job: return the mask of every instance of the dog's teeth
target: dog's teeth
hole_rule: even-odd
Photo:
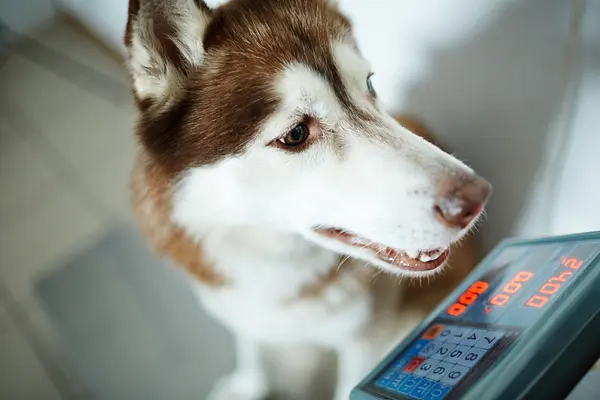
[[[406,251],[407,256],[411,258],[415,258],[415,259],[419,257],[419,251]]]
[[[424,253],[419,256],[419,260],[423,262],[428,262],[432,260],[433,258],[429,255]]]

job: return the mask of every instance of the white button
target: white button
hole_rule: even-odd
[[[452,333],[453,329],[457,329],[457,327],[450,326],[446,326],[435,338],[434,340],[437,342],[444,342],[448,340],[448,339]]]
[[[453,369],[446,374],[441,380],[441,383],[451,385],[456,385],[470,370],[469,368],[462,366],[455,365]]]
[[[438,381],[448,373],[455,365],[445,362],[440,362],[437,366],[433,368],[429,374],[427,375],[427,379]]]
[[[442,343],[437,349],[430,357],[430,358],[438,360],[441,360],[445,358],[456,346],[457,345]]]
[[[463,340],[465,339],[472,329],[470,328],[464,327],[458,328],[460,327],[455,327],[454,329],[453,327],[451,334],[448,338],[447,343],[459,344]]]
[[[483,335],[483,337],[473,346],[485,349],[489,349],[493,347],[504,335],[504,331],[490,331]]]
[[[465,355],[458,361],[458,364],[463,366],[472,367],[486,354],[486,350],[484,349],[474,347],[467,351]]]
[[[465,346],[460,345],[458,346],[457,346],[451,351],[449,353],[443,360],[447,362],[454,363],[458,363],[458,361],[472,348]]]
[[[461,342],[460,344],[463,345],[470,346],[474,346],[487,332],[486,330],[480,329],[474,329],[468,333]]]
[[[431,359],[426,361],[417,368],[413,373],[413,375],[423,377],[427,376],[439,363],[439,361]]]

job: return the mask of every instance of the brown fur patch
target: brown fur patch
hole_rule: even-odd
[[[226,284],[226,279],[215,272],[214,268],[203,259],[203,253],[201,245],[195,241],[180,228],[175,226],[170,220],[171,212],[171,184],[169,179],[156,165],[152,164],[145,154],[141,152],[136,160],[132,176],[132,199],[134,214],[143,233],[154,249],[161,255],[166,257],[184,269],[192,276],[204,284],[212,286],[218,286]]]
[[[273,87],[274,77],[291,63],[301,63],[311,68],[330,83],[338,99],[354,118],[370,118],[353,104],[334,61],[331,46],[332,39],[350,38],[350,25],[347,19],[323,0],[233,0],[213,10],[203,40],[205,56],[199,67],[189,67],[182,71],[184,79],[182,92],[168,109],[158,109],[151,107],[160,100],[136,99],[141,112],[137,132],[141,142],[150,156],[172,177],[193,166],[207,165],[229,156],[239,154],[256,135],[266,118],[274,112],[280,101]],[[173,65],[181,63],[171,39],[173,30],[168,27],[169,19],[158,12],[153,24],[160,48],[155,50]],[[132,25],[140,18],[134,10],[140,0],[132,0],[125,42],[131,45]],[[208,10],[201,1],[202,10]]]

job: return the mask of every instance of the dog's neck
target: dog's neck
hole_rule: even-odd
[[[275,295],[272,288],[278,288],[279,295],[288,296],[293,294],[329,275],[338,265],[339,255],[308,241],[298,234],[279,231],[273,229],[257,227],[214,227],[201,233],[201,243],[207,260],[214,265],[216,272],[230,278],[237,288],[244,287],[250,290],[260,290],[267,287],[271,295]]]

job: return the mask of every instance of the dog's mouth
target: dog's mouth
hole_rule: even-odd
[[[370,240],[348,231],[336,228],[316,228],[314,231],[328,238],[371,252],[373,256],[392,266],[401,268],[406,270],[419,272],[430,271],[441,266],[446,260],[450,253],[450,248],[441,248],[413,251],[406,251],[389,247],[379,243]]]

